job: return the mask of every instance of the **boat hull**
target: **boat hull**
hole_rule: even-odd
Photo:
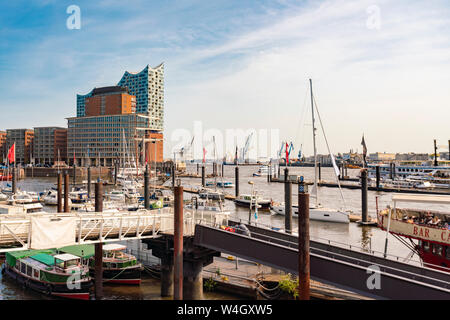
[[[236,199],[235,201],[234,201],[236,205],[245,207],[249,207],[250,205],[250,203],[249,202]],[[270,209],[271,202],[258,202],[258,206],[259,205],[261,209]],[[255,203],[252,203],[252,208],[255,208]]]
[[[69,289],[67,284],[52,283],[48,283],[44,282],[28,277],[26,277],[21,274],[17,272],[12,268],[7,265],[4,266],[5,275],[14,280],[21,285],[34,291],[44,294],[52,296],[72,299],[85,300],[89,300],[90,296],[90,289],[93,284],[91,280],[87,281],[83,281],[79,282],[80,286],[77,288]]]
[[[130,267],[125,268],[127,269],[115,269],[111,268],[103,270],[103,279],[104,283],[117,284],[140,285],[141,281],[141,265]],[[90,275],[94,275],[95,271],[93,268],[90,268]]]
[[[344,223],[350,223],[349,218],[347,214],[343,212],[333,210],[324,208],[313,208],[315,207],[309,209],[309,216],[310,220],[329,222]],[[274,212],[280,215],[285,215],[285,206],[274,206],[272,209]],[[293,217],[298,218],[298,207],[293,206],[292,209]]]

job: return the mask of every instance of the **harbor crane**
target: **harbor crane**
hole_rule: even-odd
[[[242,150],[242,157],[244,161],[244,163],[248,163],[249,162],[247,157],[247,161],[246,159],[246,156],[248,152],[252,136],[253,136],[253,132],[251,132],[247,137],[244,148]]]

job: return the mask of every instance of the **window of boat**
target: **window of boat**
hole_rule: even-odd
[[[73,260],[66,261],[66,268],[73,267],[71,266],[76,266],[78,265],[78,261],[77,259],[73,259]]]
[[[115,263],[111,263],[111,268],[117,268],[117,264]]]
[[[31,266],[27,265],[26,268],[26,274],[31,277],[32,275],[32,270],[33,268]]]
[[[429,252],[430,250],[430,243],[426,241],[424,241],[423,244],[423,249],[425,252]]]
[[[33,277],[37,279],[39,279],[39,270],[37,269],[33,269]]]
[[[20,269],[21,273],[25,274],[26,272],[26,264],[22,263],[21,262]]]
[[[438,255],[441,256],[442,254],[442,250],[443,250],[442,246],[437,244],[433,244],[433,253],[434,255]]]
[[[447,246],[446,249],[446,259],[449,260],[450,260],[450,246]]]

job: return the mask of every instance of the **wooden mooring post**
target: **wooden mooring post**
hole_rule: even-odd
[[[174,187],[174,300],[183,300],[183,187],[179,185]]]
[[[303,182],[303,178],[302,176],[298,188],[298,256],[299,292],[299,300],[310,300],[310,247],[309,240],[310,242],[309,225],[309,195],[307,191],[307,186]]]
[[[57,212],[59,213],[63,212],[62,199],[62,182],[63,176],[62,178],[62,173],[59,173],[57,177]]]
[[[103,254],[102,243],[95,243],[95,272],[94,270],[95,278],[95,297],[98,301],[103,298]],[[103,212],[103,187],[102,183],[98,182],[95,185],[95,212]]]

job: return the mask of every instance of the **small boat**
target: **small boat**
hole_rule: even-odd
[[[26,191],[17,191],[16,194],[11,194],[8,198],[7,200],[8,204],[16,204],[35,203],[40,202],[40,198],[39,196],[36,192]]]
[[[89,200],[89,196],[87,190],[84,189],[80,187],[74,187],[69,194],[69,197],[72,203],[83,203]]]
[[[8,198],[9,197],[5,194],[0,192],[0,201],[6,201]]]
[[[347,212],[323,207],[319,205],[320,206],[314,207],[316,206],[310,206],[309,215],[310,220],[330,222],[345,223],[349,223],[349,216]],[[272,207],[271,209],[277,214],[285,216],[285,207],[284,202],[280,204]],[[292,205],[292,215],[294,218],[298,218],[298,205]]]
[[[106,197],[113,201],[125,202],[126,198],[125,193],[123,190],[112,190],[111,192],[107,193],[106,192]]]
[[[267,166],[260,166],[257,172],[253,173],[253,176],[259,177],[262,176],[267,176],[269,172],[269,167]],[[271,168],[271,175],[273,175],[275,171],[275,170],[272,166]]]
[[[219,191],[215,191],[204,189],[203,189],[199,191],[199,197],[203,199],[220,200],[224,200],[225,197],[223,193]]]
[[[271,205],[272,201],[268,199],[264,199],[258,196],[246,194],[242,194],[244,195],[239,195],[234,201],[236,205],[248,207],[250,207],[250,202],[253,208],[257,207],[260,208],[265,209],[269,209]]]
[[[128,187],[125,187],[121,190],[123,191],[126,198],[133,201],[137,201],[141,196],[139,192],[135,188],[131,186],[126,186]]]
[[[75,299],[89,300],[89,291],[93,284],[89,272],[89,267],[81,265],[81,259],[77,256],[70,254],[56,254],[55,250],[33,250],[9,252],[6,253],[6,260],[4,269],[5,275],[16,281],[26,287],[38,292],[52,296]]]
[[[27,203],[25,204],[18,204],[3,206],[0,207],[0,214],[20,214],[39,213],[46,213],[43,211],[43,207],[41,203]]]
[[[229,182],[217,182],[217,187],[224,188],[233,188],[235,185],[233,183]]]
[[[104,244],[102,248],[103,250],[103,283],[120,284],[128,284],[139,285],[141,282],[141,275],[142,265],[137,260],[135,256],[122,252],[126,249],[126,245],[110,243],[111,244]],[[83,245],[75,245],[59,248],[58,247],[58,252],[65,252],[76,256],[82,259],[82,263],[88,267],[89,267],[90,275],[95,279],[95,245],[89,244],[85,244]]]

